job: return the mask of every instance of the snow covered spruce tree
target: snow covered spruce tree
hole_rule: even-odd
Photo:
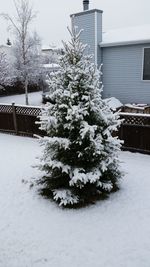
[[[101,98],[102,85],[100,82],[100,72],[91,61],[91,56],[84,55],[86,46],[80,42],[80,35],[75,28],[71,34],[71,42],[68,44],[64,43],[64,53],[60,58],[60,71],[52,76],[49,82],[50,92],[49,97],[50,103],[47,103],[43,109],[40,118],[41,129],[47,131],[47,137],[42,138],[41,142],[44,148],[41,160],[40,169],[45,171],[45,175],[38,180],[38,184],[42,184],[40,190],[42,194],[48,197],[52,197],[59,205],[68,206],[78,206],[87,204],[101,198],[102,194],[108,194],[118,188],[117,182],[121,174],[119,170],[117,153],[120,148],[120,142],[117,137],[113,137],[112,133],[116,130],[120,123],[118,119],[118,115],[112,113],[107,105]]]

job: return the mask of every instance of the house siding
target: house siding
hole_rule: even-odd
[[[101,48],[103,54],[102,58],[103,66],[103,82],[104,86],[103,95],[104,98],[115,97],[119,99],[123,104],[128,103],[145,103],[150,104],[150,81],[142,81],[143,67],[143,51],[144,47],[150,47],[150,42],[149,44],[131,45],[122,46],[110,47]]]
[[[81,16],[81,14],[76,14],[71,16],[72,22],[73,25],[78,27],[79,30],[84,29],[82,33],[81,34],[80,39],[83,44],[87,44],[88,45],[86,51],[87,54],[92,54],[93,56],[93,60],[92,60],[95,64],[95,59],[98,63],[101,62],[101,50],[99,46],[98,45],[102,40],[102,12],[98,12],[95,10],[92,11],[94,12],[83,12]],[[95,58],[96,54],[96,49],[97,51],[97,59]]]

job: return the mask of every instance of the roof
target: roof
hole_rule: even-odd
[[[70,15],[70,17],[79,16],[86,14],[97,12],[98,13],[103,13],[103,11],[98,9],[91,9],[87,10],[73,14]]]
[[[150,43],[150,25],[144,25],[140,26],[132,27],[117,29],[112,30],[103,33],[102,41],[100,44],[101,47],[105,47],[123,45],[137,44],[144,43]]]
[[[44,47],[43,45],[41,49],[43,53],[44,52],[48,52],[52,51],[57,52],[61,50],[62,48],[58,46],[52,45],[54,46],[51,45],[47,46],[49,45],[44,45]]]
[[[6,45],[8,44],[4,45],[6,44],[2,44],[1,43],[0,48],[11,48],[13,46],[11,45]]]
[[[54,69],[55,68],[59,68],[59,64],[55,63],[52,63],[48,64],[43,64],[43,67],[46,68],[50,68]]]

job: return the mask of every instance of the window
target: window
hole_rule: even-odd
[[[144,48],[144,55],[143,70],[143,80],[150,80],[150,48]]]

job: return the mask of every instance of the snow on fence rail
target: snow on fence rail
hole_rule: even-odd
[[[35,123],[39,119],[36,117],[40,114],[41,110],[40,107],[26,106],[16,105],[13,103],[11,104],[0,104],[0,131],[5,132],[6,132],[18,135],[32,136],[35,134],[39,135],[43,135],[43,132],[39,130],[39,126]]]
[[[31,136],[38,135],[44,135],[45,133],[39,130],[39,126],[35,123],[39,119],[36,117],[40,115],[41,109],[40,107],[30,106],[25,106],[17,105],[13,104],[0,104],[0,132],[6,132],[19,135]],[[145,152],[150,154],[150,114],[128,113],[121,112],[120,117],[124,119],[122,124],[118,133],[120,139],[124,140],[123,149],[134,151]]]

